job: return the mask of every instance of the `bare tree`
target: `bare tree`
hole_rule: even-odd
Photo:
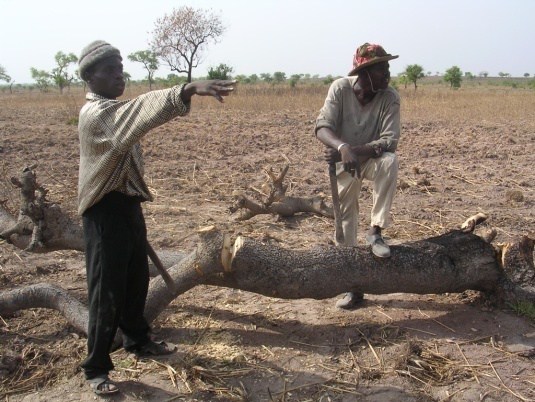
[[[192,81],[192,70],[201,63],[203,51],[210,42],[218,43],[218,39],[223,33],[225,29],[219,16],[215,15],[210,11],[184,6],[178,9],[174,9],[172,13],[157,20],[150,45],[154,53],[167,63],[172,71],[187,74],[187,83]]]

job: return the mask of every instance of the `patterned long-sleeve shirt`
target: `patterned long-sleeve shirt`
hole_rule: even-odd
[[[176,86],[169,89],[154,91],[142,95],[134,99],[121,101],[109,99],[93,93],[86,94],[87,103],[81,109],[79,119],[80,158],[78,192],[78,211],[80,215],[111,191],[116,191],[145,200],[152,201],[153,198],[144,180],[144,165],[140,140],[148,131],[178,116],[186,115],[190,108],[190,103],[184,103],[181,98],[182,86]]]
[[[400,138],[400,98],[398,93],[391,87],[377,93],[371,102],[365,105],[360,104],[353,89],[358,77],[354,76],[341,78],[333,82],[329,90],[327,97],[316,121],[315,133],[322,127],[330,128],[342,141],[352,145],[361,145],[380,146],[384,151],[395,152]]]

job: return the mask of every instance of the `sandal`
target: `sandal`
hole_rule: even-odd
[[[90,387],[96,395],[110,395],[119,392],[119,388],[106,376],[100,376],[87,380]]]
[[[160,356],[165,355],[173,354],[176,350],[176,345],[169,343],[169,344],[163,341],[159,342],[155,342],[151,340],[146,344],[133,351],[134,354],[138,357]]]

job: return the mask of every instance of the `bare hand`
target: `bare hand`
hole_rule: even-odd
[[[373,147],[374,153],[373,158],[378,158],[382,156],[384,152],[383,148],[380,146],[375,146]]]
[[[333,148],[328,146],[326,146],[324,150],[324,158],[326,162],[330,165],[342,161],[344,165],[344,170],[348,172],[353,176],[354,176],[356,172],[358,178],[360,178],[360,162],[358,157],[354,151],[353,147],[345,146],[347,147],[342,147],[340,152]],[[347,148],[348,152],[345,154],[346,158],[344,161],[344,148]]]
[[[233,85],[238,81],[232,80],[205,80],[203,81],[195,81],[190,83],[185,86],[182,92],[182,98],[184,102],[188,102],[193,95],[206,96],[213,96],[220,102],[224,102],[223,97],[229,95],[234,89]]]
[[[332,164],[341,161],[341,157],[338,151],[332,147],[326,146],[324,150],[324,159],[328,164]]]
[[[360,162],[358,154],[355,151],[354,147],[349,146],[345,146],[340,148],[341,161],[343,162],[344,170],[348,172],[354,177],[356,172],[358,178],[361,178]]]

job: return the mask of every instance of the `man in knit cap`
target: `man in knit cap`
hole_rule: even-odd
[[[359,214],[359,197],[363,178],[373,182],[373,203],[371,211],[371,226],[366,235],[366,240],[375,256],[379,258],[390,258],[390,249],[382,237],[382,230],[391,224],[390,211],[396,188],[398,169],[398,160],[395,153],[400,135],[400,98],[397,92],[389,86],[390,74],[388,61],[398,57],[387,53],[381,45],[366,43],[358,47],[353,58],[353,68],[346,77],[333,81],[324,104],[316,121],[315,132],[318,139],[327,146],[325,157],[329,163],[336,163],[337,188],[340,201],[340,209],[344,240],[342,246],[356,246]],[[357,306],[363,299],[363,295],[358,288],[337,302],[337,307],[348,309]]]
[[[86,97],[87,103],[81,108],[79,120],[80,158],[78,196],[78,213],[82,215],[85,242],[89,314],[88,337],[88,356],[81,365],[92,390],[100,395],[118,392],[118,388],[107,376],[113,368],[110,353],[118,327],[123,333],[123,347],[139,356],[162,355],[172,353],[175,349],[174,345],[153,341],[150,336],[150,327],[143,316],[149,281],[146,229],[141,203],[153,199],[143,176],[144,170],[140,139],[152,129],[174,118],[189,113],[192,95],[212,96],[221,102],[233,89],[235,81],[223,80],[198,81],[162,90],[149,92],[131,100],[116,100],[123,94],[125,87],[122,60],[119,50],[101,39],[91,43],[82,50],[79,60],[79,75],[90,87]]]

